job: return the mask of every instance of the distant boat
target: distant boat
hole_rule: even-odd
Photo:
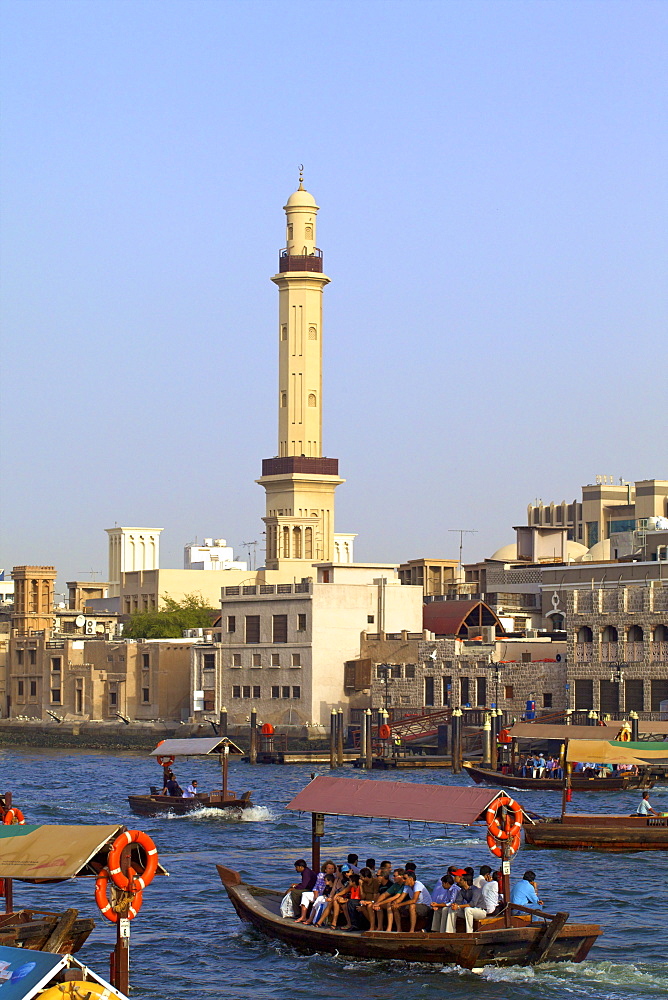
[[[504,773],[481,767],[465,761],[462,765],[463,769],[476,784],[486,784],[523,790],[534,790],[563,792],[563,779],[543,777],[532,778],[514,774]],[[573,775],[571,782],[572,790],[587,791],[604,791],[609,792],[652,788],[656,780],[646,772],[634,776],[630,771],[604,777],[588,777],[578,774]]]

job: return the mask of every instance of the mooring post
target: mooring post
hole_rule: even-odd
[[[336,740],[337,718],[337,710],[333,707],[330,714],[330,769],[334,769],[337,765],[336,760]]]
[[[372,709],[368,708],[365,713],[366,743],[366,768],[370,770],[373,768],[373,751],[372,728]]]
[[[452,760],[452,767],[453,773],[460,773],[462,769],[462,709],[458,707],[452,711],[452,746],[451,750]]]
[[[483,755],[483,765],[490,769],[491,765],[491,723],[490,716],[486,714],[483,729],[482,743]]]
[[[359,752],[360,768],[366,768],[366,742],[367,738],[366,719],[366,709],[361,715]]]
[[[639,717],[636,711],[632,710],[629,714],[629,717],[631,725],[631,742],[638,742],[639,738]]]
[[[219,735],[222,737],[226,737],[228,734],[228,715],[226,707],[222,707],[219,714]]]
[[[253,765],[257,763],[257,713],[255,707],[252,707],[250,714],[250,739],[249,762]]]
[[[447,753],[448,745],[448,727],[446,724],[442,724],[437,727],[437,754],[444,757]]]
[[[337,714],[337,766],[341,767],[344,763],[344,722],[343,709],[339,707]]]
[[[491,713],[490,755],[490,768],[495,771],[497,770],[498,756],[498,736],[499,730],[498,711],[495,707]]]

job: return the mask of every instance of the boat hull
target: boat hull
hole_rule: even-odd
[[[128,796],[128,801],[132,812],[141,816],[152,816],[169,813],[177,815],[185,815],[191,812],[199,811],[203,808],[225,811],[240,811],[253,805],[249,798],[243,798],[211,799],[210,796],[202,795],[195,798],[185,798],[173,796],[151,795],[146,795]]]
[[[562,779],[542,778],[528,778],[494,771],[464,763],[462,768],[475,783],[524,790],[552,790],[561,792],[563,788]],[[655,782],[653,778],[644,776],[589,778],[572,775],[571,786],[574,791],[606,791],[606,792],[652,788]]]
[[[36,951],[49,951],[59,954],[72,954],[78,952],[94,929],[95,921],[91,918],[78,918],[76,911],[68,911],[64,914],[29,910],[21,910],[14,913],[0,916],[0,945],[23,948]]]
[[[544,921],[529,922],[525,919],[514,918],[512,927],[497,926],[471,933],[444,934],[371,931],[350,933],[340,930],[309,927],[281,917],[276,913],[282,894],[244,884],[236,873],[219,865],[218,871],[226,891],[239,917],[266,936],[284,943],[305,954],[326,953],[343,955],[364,960],[398,960],[443,965],[458,965],[469,970],[489,966],[535,965],[540,961],[583,962],[600,933],[599,925],[565,923],[546,951],[542,947],[545,941],[546,925]]]
[[[524,826],[525,842],[527,846],[538,848],[593,850],[613,853],[668,850],[668,817],[604,816],[572,814],[559,819],[542,821]]]

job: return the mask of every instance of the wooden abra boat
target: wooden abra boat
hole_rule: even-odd
[[[668,743],[644,741],[640,742],[591,740],[571,740],[566,747],[566,778],[562,801],[561,816],[547,819],[534,818],[537,822],[525,828],[525,843],[536,848],[585,849],[612,852],[668,850],[668,816],[595,814],[567,814],[571,788],[577,788],[571,773],[572,762],[585,757],[612,763],[628,763],[643,766],[653,762],[655,766],[668,763]]]
[[[24,909],[0,916],[0,945],[5,946],[18,947],[30,950],[53,952],[59,954],[72,954],[79,951],[95,927],[95,921],[91,918],[79,918],[77,909],[68,909],[61,913],[29,909]]]
[[[547,914],[510,903],[500,915],[478,922],[472,933],[414,933],[379,931],[346,931],[310,926],[281,917],[280,910],[282,892],[245,884],[238,872],[218,864],[218,874],[239,917],[270,938],[278,940],[304,953],[334,953],[361,959],[390,960],[458,965],[469,970],[486,966],[535,965],[547,961],[583,962],[601,932],[599,925],[568,923],[568,913]],[[324,814],[414,820],[444,824],[469,825],[486,817],[488,808],[503,815],[507,801],[520,808],[500,792],[475,788],[318,776],[288,804],[287,809],[312,812],[312,869],[320,869],[320,840],[324,830]],[[514,851],[508,838],[503,843],[504,898],[510,898],[510,857]]]
[[[462,768],[476,784],[486,784],[522,790],[563,791],[563,779],[545,777],[531,778],[515,774],[503,773],[464,762]],[[647,789],[654,787],[655,781],[647,772],[635,776],[628,771],[604,777],[586,777],[575,773],[571,779],[571,788],[580,791],[603,791],[608,792],[628,790]]]
[[[228,787],[228,755],[243,756],[243,751],[226,737],[177,739],[161,741],[151,754],[163,768],[162,785],[160,789],[152,785],[150,795],[129,795],[128,800],[132,812],[143,817],[169,813],[181,815],[207,808],[240,812],[252,805],[250,790],[238,798]],[[177,756],[211,756],[218,755],[220,759],[222,782],[222,789],[196,795],[190,798],[162,794],[162,789],[166,787],[167,775]]]

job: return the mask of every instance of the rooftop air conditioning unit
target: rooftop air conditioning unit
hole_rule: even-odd
[[[537,639],[539,634],[537,629],[527,628],[525,631],[526,638],[531,639]]]

